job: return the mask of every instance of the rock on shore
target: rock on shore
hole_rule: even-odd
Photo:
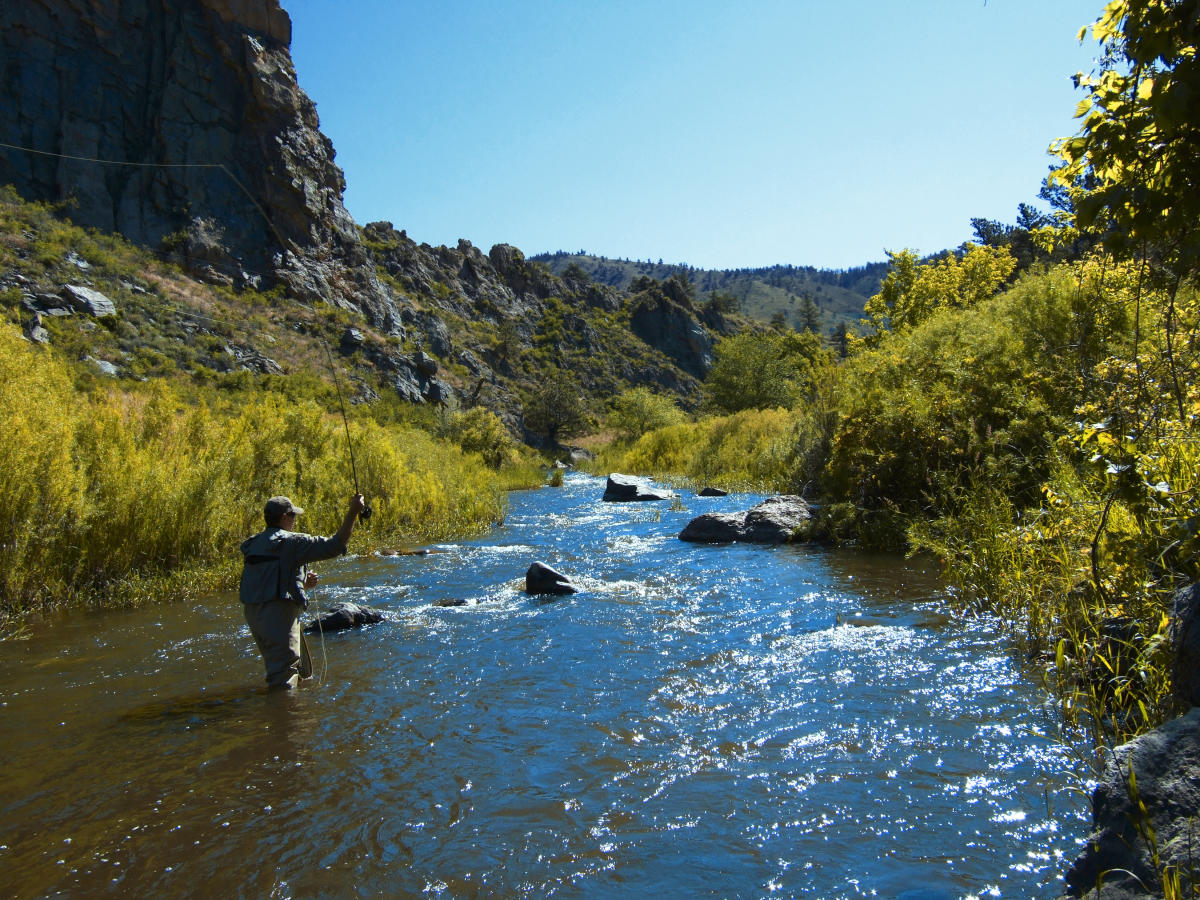
[[[1200,585],[1192,585],[1176,593],[1169,632],[1174,660],[1173,690],[1180,704],[1191,709],[1186,714],[1115,749],[1092,799],[1093,829],[1085,848],[1065,877],[1069,895],[1087,900],[1137,900],[1164,897],[1163,873],[1179,876],[1181,896],[1193,896],[1200,885],[1200,675],[1196,672],[1200,653]]]

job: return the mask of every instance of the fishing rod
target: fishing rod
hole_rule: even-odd
[[[348,422],[348,418],[339,380],[333,358],[328,343],[323,335],[318,335],[324,348],[331,373],[333,377],[345,430],[348,451],[355,493],[360,494],[357,477],[354,453]],[[371,506],[365,506],[360,515],[364,519],[369,519],[372,514]]]

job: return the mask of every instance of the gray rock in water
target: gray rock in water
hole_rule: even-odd
[[[568,458],[571,465],[576,466],[589,462],[594,461],[595,455],[590,451],[584,448],[571,448],[569,454]]]
[[[605,492],[602,499],[608,502],[635,502],[654,501],[670,499],[676,496],[671,492],[662,492],[649,489],[637,479],[632,477],[615,473],[608,476]]]
[[[1173,676],[1173,687],[1175,695],[1187,706],[1200,706],[1200,584],[1195,584],[1177,591],[1174,601],[1170,629],[1170,639],[1175,658],[1175,666]]]
[[[728,491],[710,486],[706,486],[698,492],[698,496],[703,497],[722,497],[728,495]]]
[[[62,297],[78,310],[99,317],[116,316],[116,307],[112,300],[102,293],[88,287],[76,285],[66,285],[62,290]]]
[[[347,601],[339,601],[318,617],[304,629],[305,633],[334,632],[376,623],[384,620],[384,614],[372,608]]]
[[[743,513],[706,513],[690,521],[680,534],[679,539],[684,541],[706,543],[746,542],[771,544],[789,542],[798,528],[812,516],[807,504],[801,497],[784,495],[770,498]]]
[[[799,496],[784,495],[769,498],[747,512],[745,522],[745,536],[743,540],[756,543],[784,543],[790,540],[797,529],[812,516],[807,503]]]
[[[691,520],[679,535],[679,540],[702,543],[728,543],[742,540],[746,512],[735,513],[705,513]]]
[[[1155,870],[1146,834],[1152,834],[1161,865],[1175,869],[1182,882],[1181,896],[1192,896],[1196,874],[1196,819],[1200,804],[1200,708],[1192,708],[1189,713],[1116,748],[1092,800],[1094,830],[1085,849],[1064,878],[1070,895],[1095,900],[1118,898],[1160,898],[1164,895],[1161,874]],[[1130,790],[1130,770],[1136,775],[1136,798]]]
[[[538,560],[530,566],[526,574],[526,593],[531,594],[547,594],[564,595],[573,594],[578,591],[569,578]]]

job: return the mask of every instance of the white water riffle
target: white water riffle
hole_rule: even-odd
[[[1058,743],[1044,692],[991,624],[950,616],[932,574],[903,559],[805,547],[702,546],[676,540],[684,524],[698,513],[749,508],[759,497],[700,498],[682,491],[680,503],[603,504],[603,480],[569,474],[563,487],[513,494],[506,525],[476,540],[443,545],[427,556],[349,557],[325,566],[317,603],[349,598],[385,610],[391,621],[311,642],[324,681],[288,695],[268,695],[234,594],[116,614],[77,615],[31,640],[0,645],[0,721],[7,773],[0,788],[0,862],[15,896],[106,895],[277,897],[746,897],[779,896],[944,898],[1053,896],[1088,824],[1073,753]],[[538,559],[574,578],[582,592],[550,601],[523,594],[524,570]]]

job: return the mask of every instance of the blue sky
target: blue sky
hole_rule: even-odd
[[[884,258],[886,250],[938,251],[970,239],[973,215],[1013,222],[1019,202],[1034,202],[1047,168],[1049,141],[1075,132],[1073,73],[1093,68],[1096,46],[1076,33],[1100,14],[1103,0],[727,0],[441,2],[282,0],[293,20],[293,54],[301,87],[312,97],[347,179],[346,206],[359,223],[388,219],[419,242],[454,245],[463,237],[486,251],[495,243],[512,243],[528,254],[559,249],[716,268],[787,264],[842,268]]]

